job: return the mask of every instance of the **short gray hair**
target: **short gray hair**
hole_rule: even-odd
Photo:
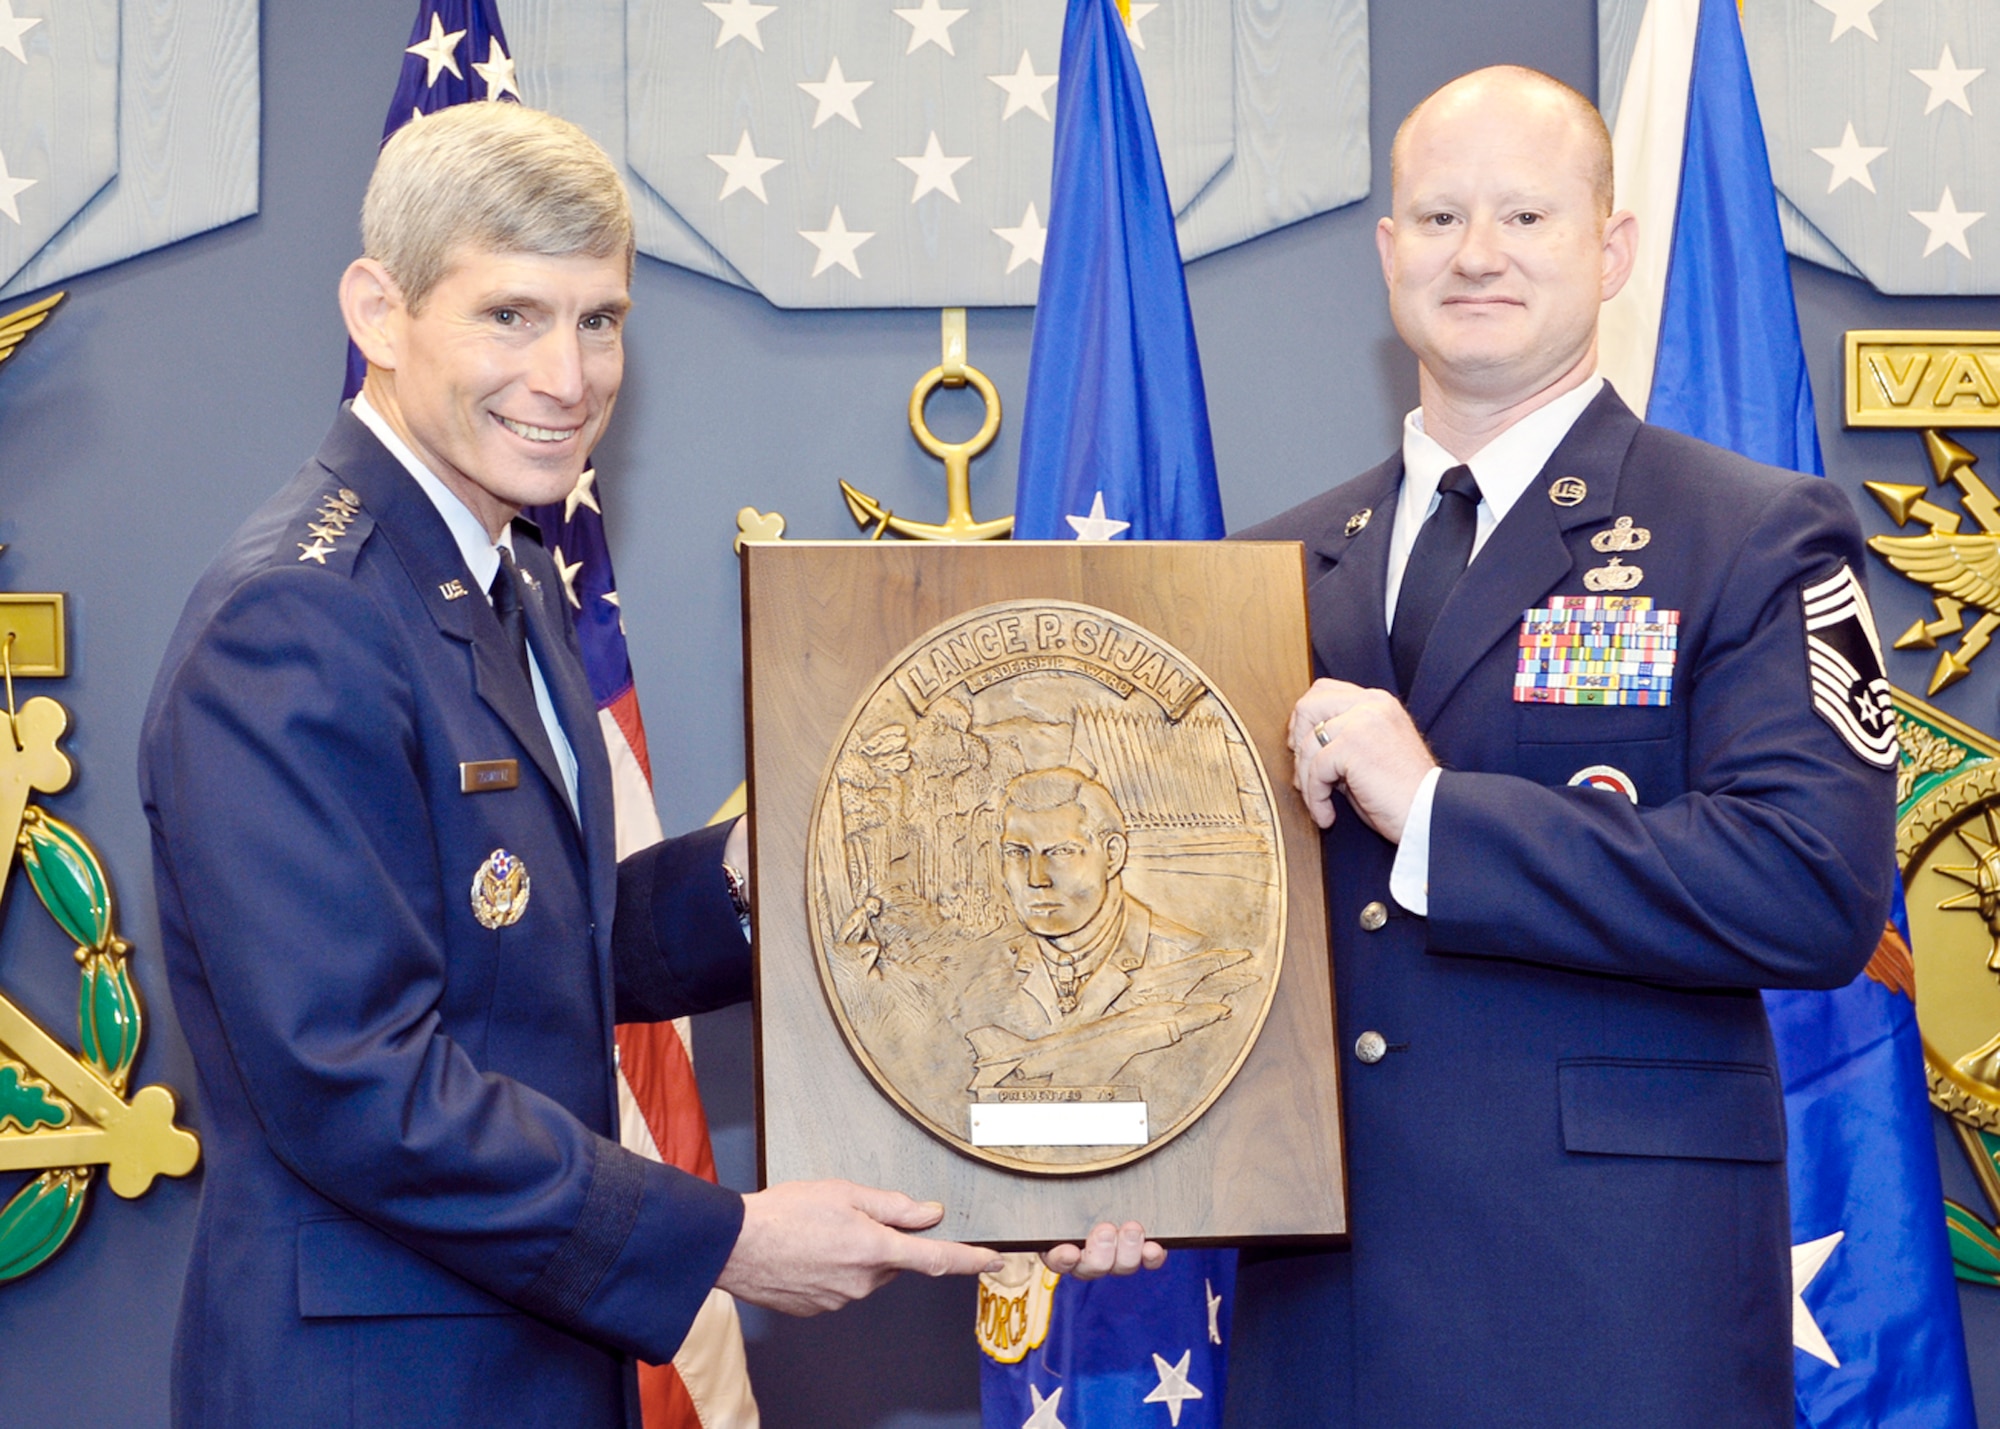
[[[364,254],[386,267],[413,313],[446,274],[455,254],[463,250],[553,256],[624,257],[628,280],[635,247],[630,204],[619,173],[604,151],[579,127],[554,115],[510,103],[481,101],[457,105],[404,125],[384,144],[364,199],[361,222]]]

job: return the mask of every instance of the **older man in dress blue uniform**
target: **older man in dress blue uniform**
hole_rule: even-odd
[[[675,839],[616,862],[610,772],[555,570],[518,509],[564,497],[603,431],[619,387],[634,238],[625,194],[610,161],[573,125],[510,104],[465,105],[404,127],[385,146],[363,209],[365,254],[343,276],[340,306],[369,374],[314,459],[242,529],[200,583],[166,655],[146,719],[141,763],[169,972],[201,1079],[208,1163],[173,1361],[175,1421],[192,1425],[637,1425],[632,1356],[667,1362],[712,1285],[789,1313],[813,1313],[866,1294],[903,1268],[970,1274],[993,1263],[989,1252],[906,1234],[935,1224],[942,1207],[844,1183],[781,1185],[745,1197],[627,1152],[618,1145],[612,1022],[698,1012],[748,995],[748,959],[724,867],[742,863],[741,825]]]
[[[1609,136],[1589,103],[1548,77],[1510,67],[1467,75],[1419,105],[1396,138],[1391,211],[1377,235],[1395,325],[1420,362],[1420,398],[1397,457],[1245,535],[1305,541],[1318,679],[1293,711],[1295,783],[1325,834],[1350,1158],[1351,1251],[1246,1260],[1239,1285],[1229,1413],[1238,1426],[1788,1426],[1793,1422],[1784,1110],[1760,987],[1838,987],[1859,973],[1883,925],[1893,872],[1894,735],[1860,574],[1858,522],[1838,489],[1641,424],[1596,373],[1597,310],[1624,284],[1638,239],[1632,215],[1613,212]]]

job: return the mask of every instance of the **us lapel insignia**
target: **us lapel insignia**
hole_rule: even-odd
[[[1549,489],[1549,498],[1552,503],[1560,507],[1573,507],[1581,503],[1588,494],[1587,484],[1580,478],[1571,476],[1557,479]]]
[[[438,588],[441,596],[448,602],[457,600],[466,597],[470,592],[459,578],[453,578],[440,584]]]
[[[1593,549],[1601,553],[1630,552],[1644,548],[1650,542],[1651,534],[1649,529],[1634,526],[1631,516],[1622,516],[1617,518],[1612,528],[1594,535],[1591,542]]]
[[[1587,590],[1599,593],[1628,591],[1643,581],[1644,569],[1637,566],[1625,566],[1619,557],[1614,556],[1607,565],[1587,571],[1582,579]]]
[[[1806,636],[1806,660],[1815,711],[1834,729],[1857,757],[1878,768],[1895,768],[1899,758],[1892,692],[1884,674],[1871,611],[1865,593],[1845,562],[1833,576],[1801,588]]]
[[[524,863],[517,856],[497,847],[481,864],[474,877],[470,892],[472,911],[481,926],[496,930],[517,923],[526,911],[531,891],[529,875]]]
[[[1569,787],[1599,789],[1622,794],[1637,806],[1638,800],[1635,783],[1627,773],[1612,766],[1599,764],[1586,767],[1578,771],[1567,781]]]
[[[1513,697],[1516,702],[1546,704],[1668,706],[1671,701],[1680,611],[1654,609],[1652,597],[1611,595],[1551,596],[1548,606],[1524,611]]]
[[[1345,535],[1349,538],[1356,536],[1367,526],[1372,516],[1372,508],[1364,508],[1350,516],[1345,525]]]

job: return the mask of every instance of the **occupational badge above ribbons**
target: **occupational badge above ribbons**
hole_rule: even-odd
[[[835,1176],[900,1187],[947,1204],[944,1234],[991,1244],[1046,1244],[1114,1211],[1166,1239],[1327,1239],[1345,1233],[1326,922],[1316,832],[1269,772],[1291,767],[1284,740],[1290,697],[1310,681],[1297,546],[1199,543],[943,545],[749,544],[744,549],[763,1174],[770,1180]]]

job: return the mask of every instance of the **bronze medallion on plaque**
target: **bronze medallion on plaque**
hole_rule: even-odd
[[[1253,1047],[1278,983],[1285,936],[1285,872],[1270,780],[1236,713],[1189,658],[1151,629],[1104,609],[1049,598],[981,605],[926,632],[882,669],[847,721],[821,779],[807,850],[808,921],[820,976],[846,1042],[878,1088],[949,1146],[999,1166],[1041,1173],[1100,1171],[1138,1159],[1175,1138],[1220,1096]]]
[[[1290,705],[1312,679],[1299,545],[1249,542],[869,542],[743,545],[760,1178],[765,1182],[832,1177],[900,1189],[947,1207],[937,1234],[1001,1248],[1045,1246],[1106,1218],[1137,1220],[1167,1242],[1329,1242],[1346,1234],[1333,990],[1318,831],[1288,787]]]

